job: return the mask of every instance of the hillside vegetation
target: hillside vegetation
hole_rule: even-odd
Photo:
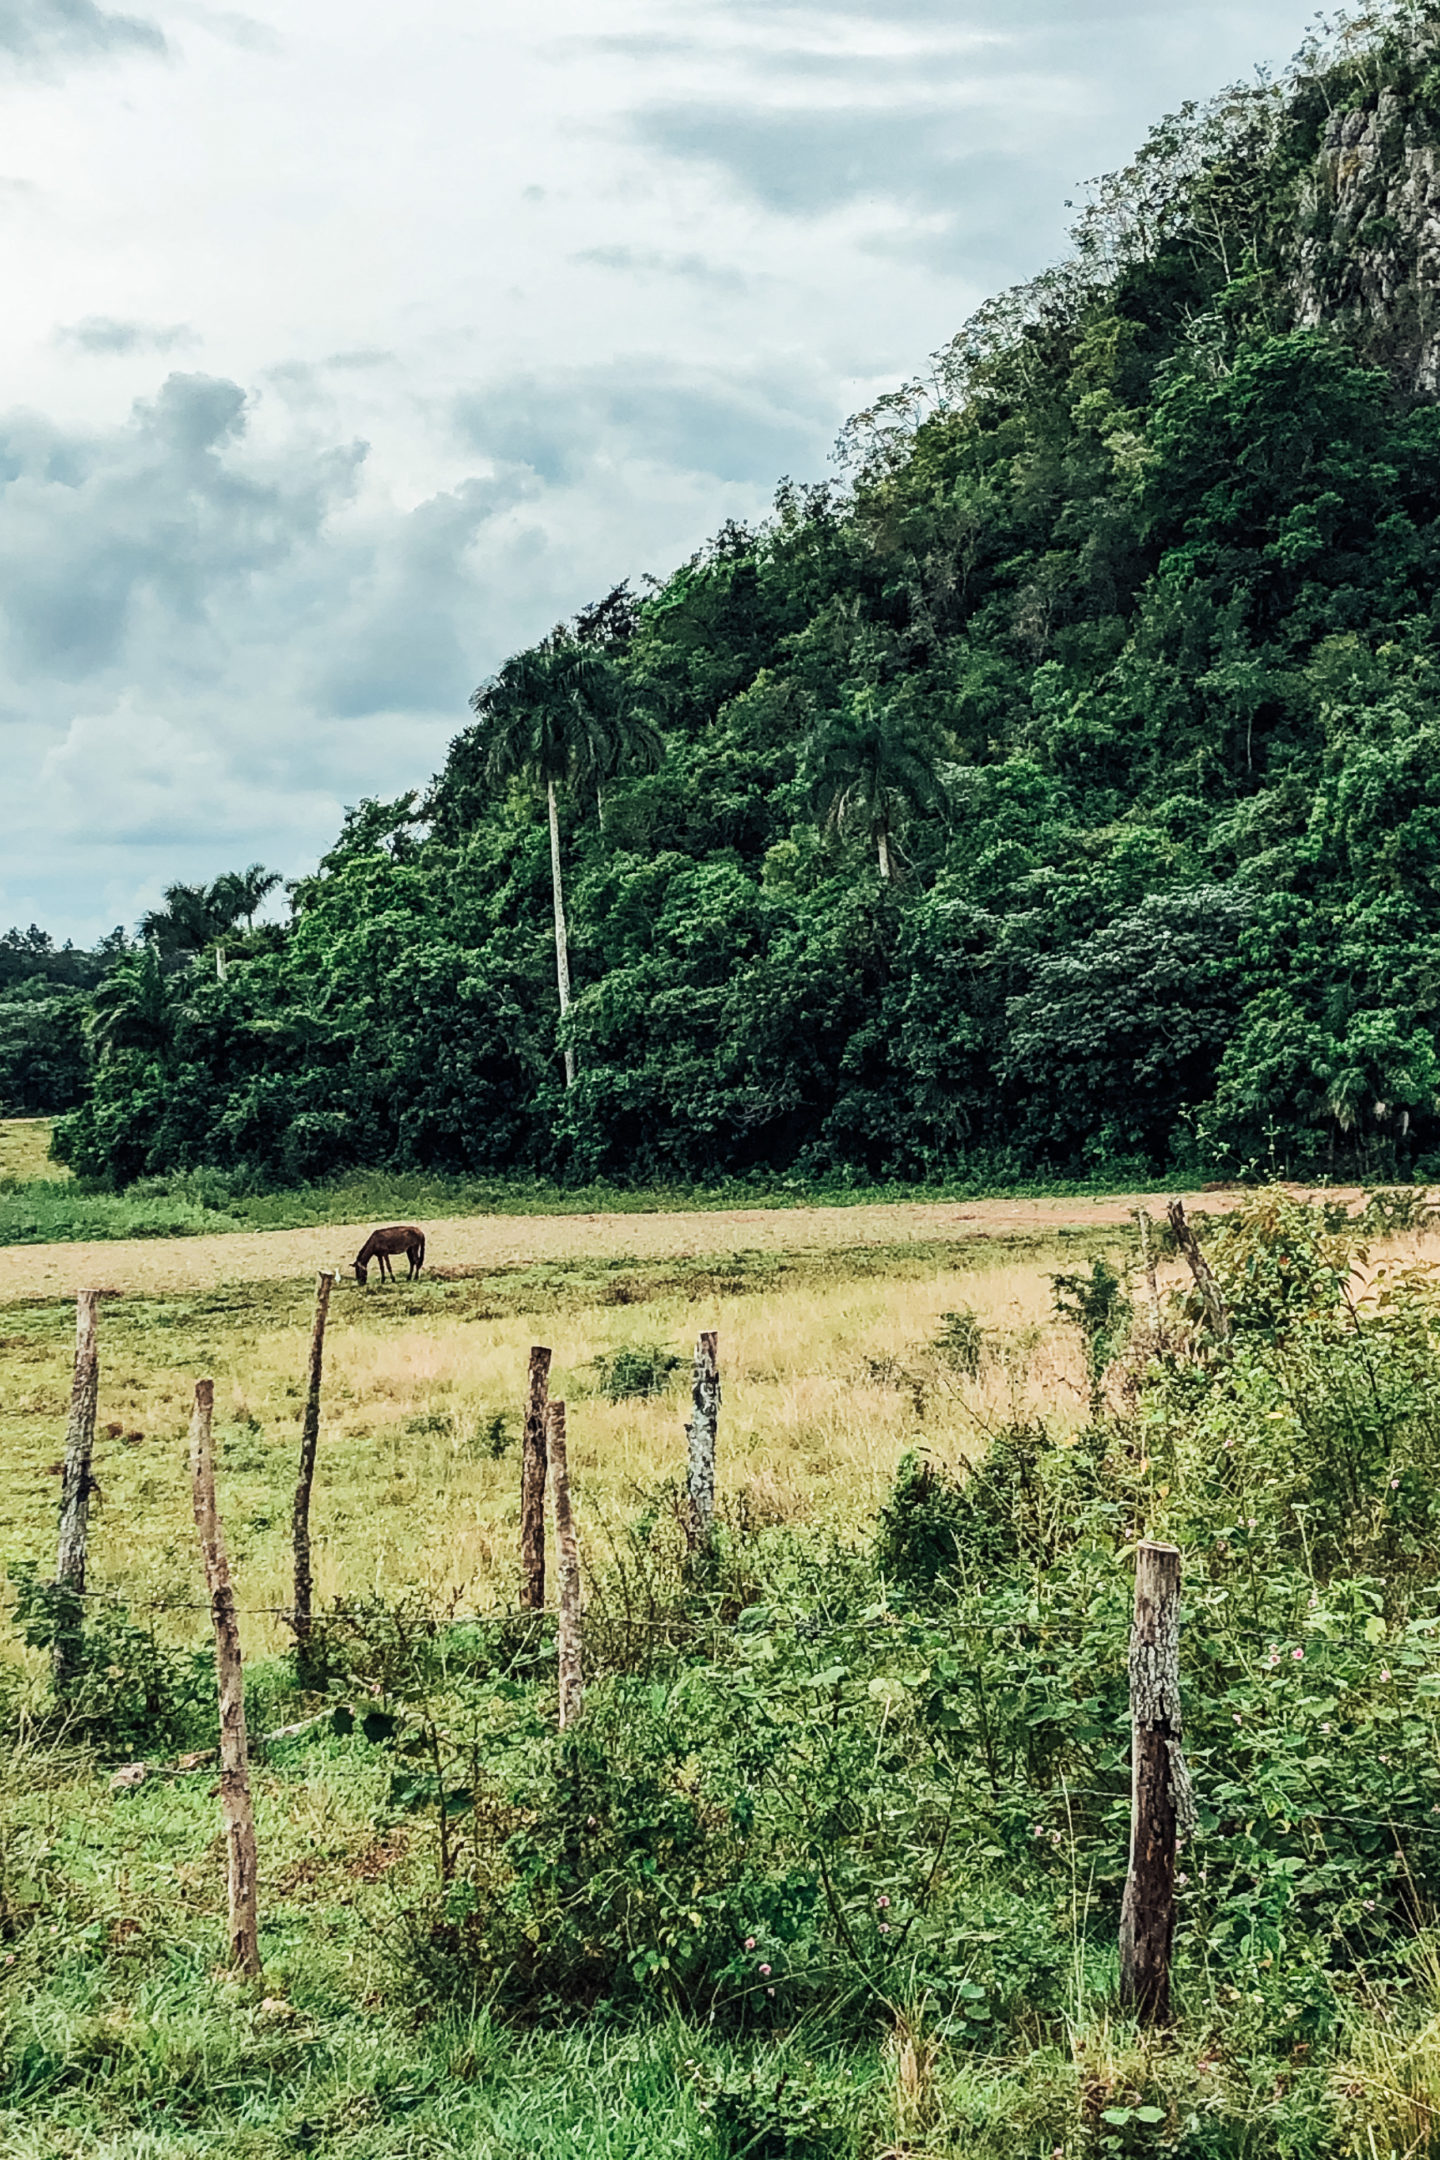
[[[1303,55],[1290,74],[1164,121],[1129,168],[1096,187],[1067,264],[989,306],[937,359],[934,374],[851,424],[845,485],[781,487],[763,528],[729,527],[664,581],[615,592],[499,671],[429,790],[358,807],[281,927],[243,928],[238,887],[216,947],[192,891],[177,927],[113,961],[93,1010],[94,1092],[60,1127],[63,1157],[112,1181],[203,1165],[262,1180],[301,1181],[353,1165],[665,1180],[774,1167],[859,1177],[1250,1165],[1397,1174],[1440,1167],[1437,1034],[1440,375],[1427,238],[1440,110],[1440,11],[1396,8]],[[557,996],[551,841],[567,908],[569,980]]]

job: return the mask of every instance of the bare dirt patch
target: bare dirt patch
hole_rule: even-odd
[[[1163,1217],[1167,1196],[1152,1194],[1081,1198],[862,1204],[827,1207],[765,1208],[686,1213],[456,1217],[425,1224],[435,1273],[483,1273],[547,1263],[620,1259],[691,1259],[740,1252],[804,1252],[989,1238],[1041,1237],[1063,1231],[1122,1226],[1140,1204]],[[17,1246],[0,1249],[0,1302],[72,1295],[83,1284],[122,1293],[171,1295],[207,1290],[224,1284],[281,1280],[308,1275],[325,1266],[347,1272],[372,1223],[286,1230],[124,1241]],[[1187,1208],[1221,1213],[1240,1201],[1238,1188],[1185,1194]],[[1358,1190],[1328,1194],[1358,1204]]]

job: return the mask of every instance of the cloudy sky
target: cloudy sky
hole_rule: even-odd
[[[1292,52],[1311,11],[1294,0],[817,0],[285,0],[248,6],[0,0],[0,917],[85,940],[154,902],[163,884],[259,859],[295,875],[326,845],[346,803],[424,781],[465,716],[466,694],[505,654],[620,578],[670,568],[727,517],[763,514],[779,475],[821,479],[844,416],[920,366],[986,294],[1054,258],[1078,182],[1122,160],[1161,111]]]

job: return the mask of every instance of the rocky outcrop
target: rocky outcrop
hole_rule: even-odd
[[[1333,112],[1302,194],[1298,251],[1293,283],[1299,322],[1309,328],[1329,323],[1341,328],[1366,358],[1384,365],[1403,388],[1431,395],[1440,394],[1440,74],[1437,70],[1435,99],[1382,89],[1370,107]]]

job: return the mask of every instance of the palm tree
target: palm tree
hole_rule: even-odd
[[[603,820],[603,783],[623,768],[658,764],[664,746],[653,726],[626,706],[621,680],[612,663],[561,626],[535,647],[507,660],[497,676],[475,690],[470,702],[479,724],[473,731],[487,781],[497,786],[516,776],[545,791],[549,823],[558,993],[562,1021],[571,1003],[567,926],[564,905],[557,794],[560,784],[593,786]],[[564,1054],[567,1089],[575,1083],[574,1050],[567,1044]]]
[[[147,911],[140,920],[140,934],[147,944],[164,954],[199,954],[225,926],[217,918],[212,894],[214,888],[177,882],[164,889],[162,908]]]
[[[127,954],[118,961],[94,992],[88,1028],[97,1056],[104,1060],[124,1049],[146,1050],[166,1063],[173,1044],[174,1012],[157,945],[151,942],[138,952]]]
[[[163,954],[198,954],[214,943],[217,978],[225,980],[225,955],[220,941],[243,917],[252,931],[254,914],[264,898],[282,882],[279,874],[267,871],[261,863],[252,863],[245,871],[220,874],[209,886],[176,883],[164,889],[164,907],[149,911],[141,918],[140,934]]]
[[[919,813],[943,801],[943,790],[937,772],[937,745],[932,731],[893,703],[885,704],[872,686],[850,692],[841,710],[824,716],[804,746],[800,774],[825,825],[843,836],[859,832],[875,847],[881,880],[889,882],[893,875],[892,842],[898,820],[904,813]]]
[[[230,930],[241,917],[245,918],[247,929],[253,931],[255,914],[262,902],[283,882],[280,873],[268,870],[256,861],[242,871],[222,874],[209,889],[209,898],[216,915],[225,917],[224,928]]]

